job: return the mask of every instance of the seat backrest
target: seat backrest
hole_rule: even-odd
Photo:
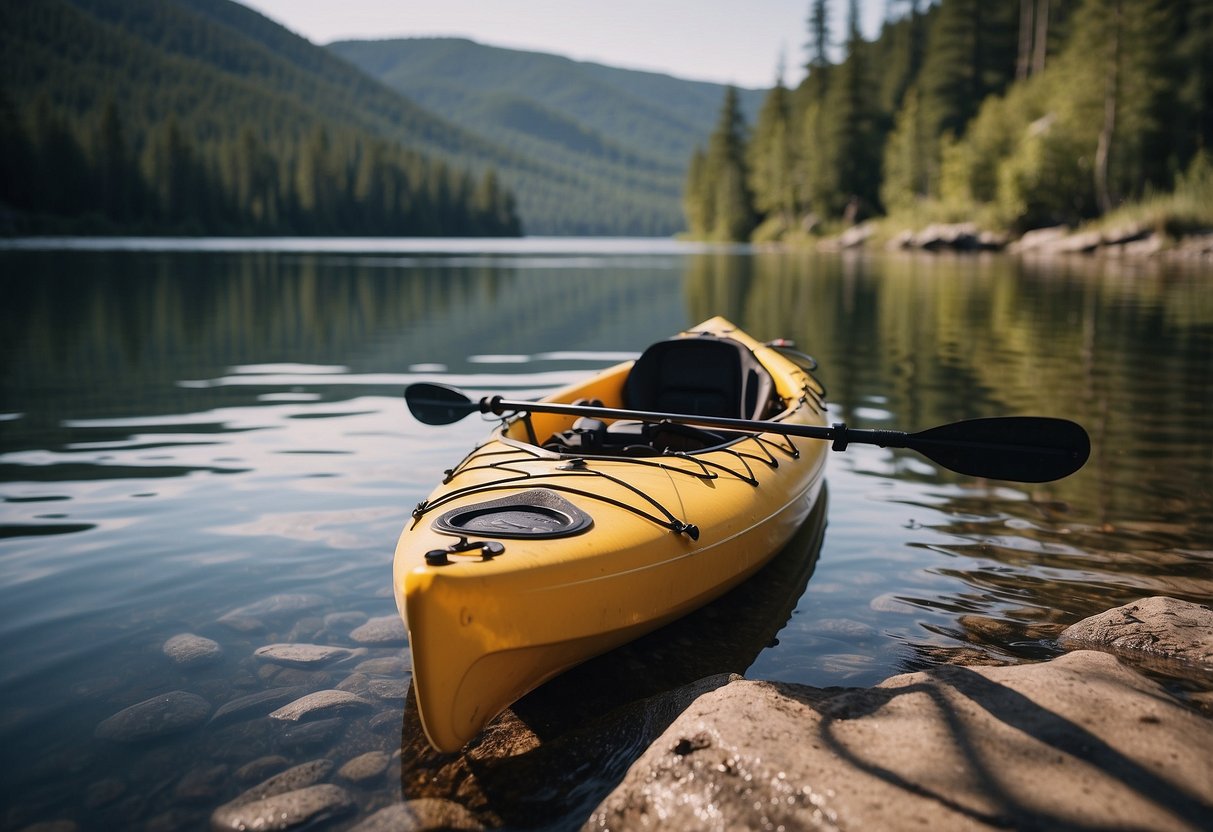
[[[771,377],[746,346],[732,339],[712,336],[699,336],[671,339],[653,344],[637,359],[625,383],[624,402],[627,409],[760,420],[765,413],[773,388]]]

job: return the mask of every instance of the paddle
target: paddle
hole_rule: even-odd
[[[650,422],[668,422],[751,432],[762,432],[832,441],[832,448],[838,452],[855,443],[910,449],[951,470],[971,476],[1022,482],[1046,482],[1063,478],[1082,468],[1090,452],[1089,436],[1081,426],[1068,420],[1044,417],[997,417],[961,421],[914,433],[884,430],[851,429],[839,422],[830,427],[719,417],[628,410],[596,406],[509,400],[496,396],[473,401],[460,390],[441,384],[417,383],[406,388],[404,396],[412,415],[427,425],[447,425],[475,412],[503,415],[507,412],[524,411]]]

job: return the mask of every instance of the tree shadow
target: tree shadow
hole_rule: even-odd
[[[963,714],[942,692],[945,686],[969,700],[996,720],[1055,751],[1081,761],[1122,784],[1124,788],[1152,802],[1195,828],[1210,828],[1213,806],[1116,749],[1096,734],[1034,701],[1029,697],[964,666],[942,666],[930,671],[933,681],[892,688],[873,688],[848,692],[824,701],[780,685],[783,692],[816,709],[821,715],[820,735],[825,745],[845,763],[896,788],[934,802],[977,823],[1014,829],[1087,830],[1107,828],[1098,822],[1081,823],[1029,805],[1007,788],[989,757],[988,750],[983,755]],[[975,790],[997,810],[986,811],[970,806],[912,779],[912,772],[896,770],[858,752],[837,733],[839,723],[872,716],[899,697],[919,693],[927,695],[938,711],[956,750],[964,760],[967,773],[976,783]]]

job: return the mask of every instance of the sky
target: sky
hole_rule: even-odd
[[[803,76],[809,0],[474,0],[239,0],[318,45],[344,39],[451,36],[466,37],[488,45],[543,52],[625,68],[655,71],[686,79],[710,81],[751,88],[771,87],[783,55],[785,85],[796,85]],[[877,35],[888,0],[860,0],[863,33],[870,39]],[[830,0],[835,41],[842,41],[848,0]]]

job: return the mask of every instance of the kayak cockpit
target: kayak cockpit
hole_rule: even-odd
[[[771,419],[785,410],[785,403],[771,376],[749,347],[727,336],[704,334],[674,338],[653,344],[634,362],[626,363],[596,378],[586,389],[575,389],[571,403],[638,411],[757,420]],[[667,421],[648,422],[561,417],[547,418],[537,414],[523,416],[520,423],[506,429],[506,437],[525,441],[561,455],[616,456],[652,456],[670,453],[695,453],[732,444],[748,434],[725,430],[713,430]]]
[[[570,429],[554,435],[543,443],[543,449],[562,454],[621,456],[650,456],[671,453],[693,453],[724,446],[743,438],[746,434],[730,431],[715,431],[677,423],[665,422],[647,423],[631,420],[608,423],[602,420],[582,417],[576,420]]]

